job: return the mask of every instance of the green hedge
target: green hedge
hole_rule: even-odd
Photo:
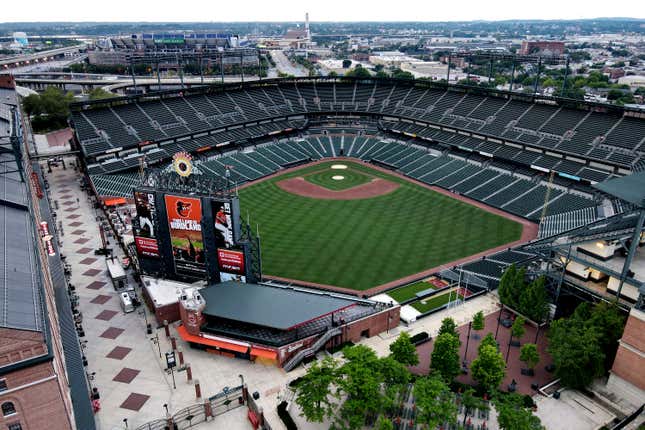
[[[429,338],[429,334],[426,332],[421,332],[416,334],[410,338],[411,343],[415,344],[424,342],[425,340]]]
[[[288,430],[297,430],[297,426],[286,409],[288,405],[286,401],[282,401],[277,408],[277,412],[280,418],[283,422]]]

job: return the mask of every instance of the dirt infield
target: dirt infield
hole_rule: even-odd
[[[363,184],[344,190],[335,191],[309,182],[304,177],[296,177],[277,182],[276,185],[284,191],[300,196],[319,199],[336,200],[347,200],[364,199],[376,197],[390,193],[399,188],[400,184],[395,183],[381,178],[376,178],[367,183]]]
[[[452,267],[479,259],[483,256],[502,251],[527,242],[536,238],[538,231],[538,225],[526,219],[508,213],[468,197],[448,191],[439,187],[426,184],[397,172],[374,165],[361,160],[347,157],[324,158],[304,165],[282,170],[253,182],[244,184],[240,189],[256,184],[284,174],[309,167],[313,165],[333,161],[346,161],[365,165],[375,170],[380,171],[426,188],[477,207],[491,213],[501,216],[519,223],[523,226],[522,234],[519,240],[502,245],[456,260],[444,263],[440,266],[435,267],[365,290],[361,291],[340,287],[269,275],[264,275],[263,278],[305,286],[359,296],[369,297],[398,286],[413,282],[436,273],[442,269]],[[330,193],[339,193],[339,191],[333,191],[320,187]],[[369,184],[369,183],[345,191],[350,191]],[[296,178],[306,183],[307,181],[302,178]],[[313,187],[319,187],[313,184],[309,184]]]

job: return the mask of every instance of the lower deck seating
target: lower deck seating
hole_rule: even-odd
[[[302,138],[277,140],[196,161],[196,165],[204,174],[224,180],[229,169],[229,179],[235,183],[240,184],[258,179],[278,171],[286,166],[339,155],[341,149],[347,148],[347,154],[367,162],[374,161],[384,163],[404,174],[427,184],[439,186],[517,215],[534,220],[540,218],[548,187],[528,179],[532,173],[522,171],[522,176],[507,174],[493,168],[493,164],[475,157],[472,161],[445,154],[437,155],[398,141],[385,140],[375,136],[343,136],[311,135]],[[107,195],[129,196],[138,176],[132,173],[109,175],[110,169],[138,168],[139,157],[130,157],[123,159],[115,159],[89,168],[90,175],[100,193]],[[567,192],[561,187],[550,190],[546,214],[550,215],[593,207],[596,203],[591,199]],[[180,148],[162,146],[147,153],[146,160],[176,151]],[[496,161],[495,168],[505,167]]]

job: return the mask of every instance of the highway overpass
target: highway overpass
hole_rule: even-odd
[[[124,93],[126,89],[136,87],[146,92],[157,90],[159,85],[163,87],[173,86],[176,87],[182,86],[189,87],[197,85],[205,85],[217,83],[222,83],[222,78],[218,76],[195,77],[193,76],[181,78],[177,77],[160,79],[147,77],[148,78],[139,77],[134,80],[130,77],[108,77],[108,79],[99,79],[87,77],[75,78],[70,78],[69,74],[63,74],[57,79],[51,77],[47,78],[33,77],[22,75],[16,75],[15,78],[18,85],[38,91],[42,91],[49,86],[54,86],[66,90],[79,90],[83,92],[87,92],[95,88],[101,88],[109,92],[118,94]],[[234,82],[258,80],[258,76],[244,76],[237,75],[233,76],[224,76],[224,83]]]
[[[81,50],[85,50],[86,46],[85,44],[80,44],[78,45],[37,52],[36,53],[24,54],[4,58],[0,59],[0,71],[7,70],[31,64],[35,62],[48,61],[68,56],[74,56],[80,54]]]

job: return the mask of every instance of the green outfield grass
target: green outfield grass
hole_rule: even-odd
[[[520,224],[390,175],[359,164],[344,162],[351,170],[369,177],[379,177],[402,184],[395,192],[374,198],[355,200],[321,200],[297,196],[281,190],[275,182],[291,177],[305,176],[322,170],[339,162],[330,162],[312,166],[253,185],[240,191],[241,215],[245,220],[249,216],[252,227],[258,225],[261,238],[263,273],[295,279],[363,290],[519,239],[522,229]]]
[[[457,294],[453,291],[451,295],[449,292],[438,295],[426,300],[423,302],[420,301],[412,303],[411,306],[420,312],[424,313],[437,308],[446,304],[451,300],[453,301],[457,299],[463,300],[464,296]]]
[[[307,181],[334,191],[339,191],[348,189],[368,182],[372,180],[373,176],[367,176],[358,169],[348,165],[348,169],[330,169],[328,165],[321,171],[309,174],[304,176]],[[334,180],[332,176],[343,176],[344,180]]]

